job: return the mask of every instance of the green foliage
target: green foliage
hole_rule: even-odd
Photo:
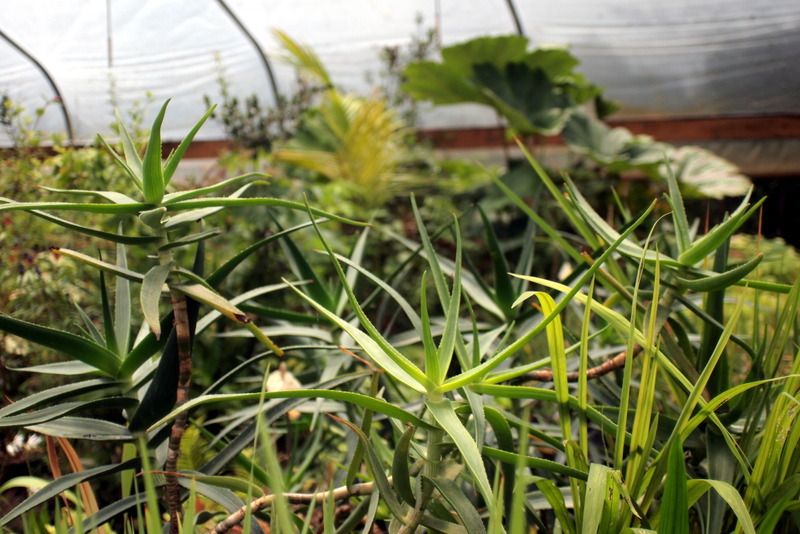
[[[602,90],[576,71],[579,61],[566,50],[545,48],[528,51],[528,38],[515,36],[480,37],[441,49],[442,62],[419,61],[409,64],[405,71],[406,82],[404,88],[414,98],[442,105],[470,102],[491,106],[505,119],[511,132],[523,136],[538,134],[550,136],[561,133],[568,146],[575,152],[586,156],[596,163],[604,173],[614,174],[634,170],[661,181],[672,175],[691,193],[714,198],[743,195],[751,183],[734,165],[706,150],[695,147],[678,148],[643,135],[635,135],[625,128],[611,128],[602,121],[612,110],[602,96]],[[583,109],[593,103],[597,119]]]
[[[0,329],[28,344],[46,347],[65,360],[55,364],[31,352],[21,373],[62,379],[0,408],[0,428],[122,447],[122,457],[93,455],[92,466],[4,482],[1,528],[67,531],[67,516],[84,532],[103,525],[120,532],[160,532],[165,509],[185,531],[229,530],[240,523],[249,531],[353,531],[521,532],[531,524],[541,532],[793,532],[798,530],[800,377],[797,258],[778,243],[744,241],[734,234],[761,205],[748,194],[731,214],[701,234],[684,207],[680,170],[664,174],[668,194],[632,216],[626,208],[609,215],[595,209],[581,186],[568,177],[560,184],[526,151],[537,186],[520,194],[499,179],[497,185],[514,214],[508,226],[490,202],[428,221],[442,200],[416,197],[395,220],[353,232],[358,223],[286,197],[250,196],[267,176],[252,172],[184,191],[171,179],[186,148],[212,110],[202,117],[173,155],[162,159],[159,126],[167,111],[164,104],[144,147],[120,126],[121,148],[109,154],[124,187],[73,182],[0,204],[0,215],[60,226],[82,242],[105,243],[103,256],[89,246],[58,246],[59,265],[100,272],[93,308],[68,312],[81,331],[15,314],[0,314]],[[489,38],[444,51],[443,63],[454,81],[447,94],[459,98],[473,89],[494,106],[520,106],[518,125],[555,129],[579,116],[571,108],[594,91],[574,72],[575,62],[565,51],[527,51],[524,38]],[[383,102],[346,97],[329,87],[320,105],[317,141],[326,145],[303,160],[338,173],[340,164],[364,170],[365,152],[348,135],[365,109],[375,112],[357,133],[385,141],[396,129]],[[272,232],[228,247],[219,243],[239,234],[233,207]],[[301,67],[330,82],[312,51],[285,40]],[[84,482],[98,488],[99,511],[83,505],[74,489]],[[527,107],[519,97],[555,85],[560,97]],[[620,145],[600,143],[610,166],[627,142],[619,131]],[[567,260],[572,271],[556,280],[551,264]],[[254,255],[253,277],[232,275]],[[161,446],[175,430],[166,462]],[[543,208],[559,211],[558,223],[544,215]]]
[[[471,102],[492,106],[504,116],[513,130],[522,135],[537,133],[551,135],[560,132],[573,111],[581,104],[589,101],[600,94],[600,90],[574,70],[579,61],[567,51],[560,49],[541,49],[527,52],[528,40],[521,36],[479,37],[441,50],[442,63],[423,61],[410,64],[405,73],[407,81],[404,87],[413,97],[439,104],[451,104]]]

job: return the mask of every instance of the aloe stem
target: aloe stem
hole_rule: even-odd
[[[441,462],[443,431],[439,428],[435,428],[428,431],[427,444],[426,460],[423,473],[426,478],[422,479],[420,494],[413,510],[406,518],[403,518],[404,525],[399,529],[398,534],[413,534],[417,529],[424,514],[428,507],[428,502],[432,496],[434,487],[432,482],[439,474]]]
[[[175,407],[178,408],[188,401],[192,367],[191,354],[191,338],[186,297],[180,292],[173,290],[170,292],[174,318],[174,325],[176,336],[179,365]],[[179,530],[180,514],[180,489],[175,474],[180,453],[180,444],[187,425],[188,412],[183,412],[177,415],[170,432],[167,457],[165,464],[166,480],[166,498],[170,515],[171,533],[177,534]]]

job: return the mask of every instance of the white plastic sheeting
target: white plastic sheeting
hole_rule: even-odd
[[[776,114],[800,113],[800,1],[796,0],[563,0],[556,2],[513,0],[523,30],[535,45],[566,45],[583,61],[582,69],[590,79],[607,88],[607,96],[624,104],[620,115],[640,117]],[[0,13],[0,30],[42,63],[62,93],[78,140],[90,140],[96,132],[108,132],[112,117],[112,97],[124,111],[137,101],[147,103],[148,122],[164,99],[173,98],[164,127],[164,139],[179,139],[204,110],[203,95],[217,96],[220,66],[232,92],[243,97],[256,92],[265,104],[275,99],[264,67],[254,46],[215,0],[172,1],[96,0],[4,0]],[[364,73],[380,71],[378,52],[381,46],[406,43],[416,30],[415,17],[421,13],[426,26],[438,26],[443,45],[480,35],[514,33],[516,29],[507,0],[260,0],[227,0],[227,4],[270,59],[279,91],[290,95],[294,82],[294,71],[279,59],[282,54],[270,31],[275,27],[316,50],[338,84],[346,89],[364,93],[371,91]],[[53,96],[53,91],[34,65],[5,41],[0,39],[0,90],[31,111]],[[457,127],[496,125],[496,119],[490,111],[473,106],[435,109],[423,116],[424,127]],[[64,131],[64,122],[56,105],[51,105],[37,126],[45,130]],[[211,122],[200,132],[199,139],[222,138],[221,127]]]

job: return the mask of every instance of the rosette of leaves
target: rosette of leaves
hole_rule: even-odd
[[[423,61],[410,64],[405,71],[406,82],[403,87],[413,98],[430,101],[436,105],[467,103],[476,103],[493,107],[507,120],[511,128],[521,135],[537,134],[554,135],[559,133],[574,110],[579,106],[599,96],[602,91],[574,69],[580,63],[569,51],[560,48],[528,50],[528,38],[521,36],[496,36],[478,38],[463,43],[443,48],[441,62]]]
[[[721,198],[727,196],[744,196],[751,185],[750,179],[742,174],[735,165],[705,149],[691,146],[677,147],[670,144],[656,141],[649,136],[632,134],[628,129],[620,127],[614,128],[580,111],[572,115],[563,130],[563,138],[572,150],[585,155],[608,171],[614,173],[637,170],[652,178],[666,182],[669,175],[673,174],[688,192],[712,198]]]

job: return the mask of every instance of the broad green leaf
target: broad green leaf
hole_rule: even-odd
[[[425,403],[435,420],[450,437],[461,454],[467,468],[472,475],[477,485],[477,489],[487,503],[494,501],[492,491],[479,449],[472,437],[457,416],[450,401],[445,399],[437,401],[428,399]]]
[[[160,264],[153,267],[146,273],[143,279],[140,294],[140,303],[144,318],[156,338],[159,339],[161,335],[160,316],[159,306],[162,290],[173,266],[172,262]]]
[[[105,347],[85,338],[63,331],[20,320],[0,313],[0,330],[23,338],[29,341],[55,350],[68,355],[73,358],[89,365],[110,376],[115,376],[119,368],[120,362],[116,354],[112,352]]]
[[[666,480],[659,510],[659,531],[677,534],[689,534],[689,520],[687,486],[687,479],[684,454],[682,444],[679,440],[673,440],[669,452]]]
[[[165,187],[169,184],[176,169],[197,133],[206,121],[214,112],[216,105],[212,105],[187,134],[172,154],[168,157],[163,170],[163,186]],[[160,130],[160,121],[157,128]],[[159,152],[159,166],[160,164],[160,154]],[[166,102],[164,106],[166,109]],[[154,123],[154,129],[156,128]]]
[[[583,512],[581,520],[581,534],[596,534],[604,532],[609,527],[602,522],[603,511],[606,506],[612,507],[615,503],[609,502],[609,477],[612,469],[606,466],[600,464],[592,463],[589,468]]]
[[[25,513],[46,502],[78,484],[125,470],[138,468],[139,463],[137,459],[126,462],[91,468],[80,472],[68,474],[56,479],[39,490],[15,507],[0,519],[0,527],[4,526]]]
[[[143,160],[142,177],[142,183],[145,200],[149,203],[157,204],[161,202],[164,194],[165,185],[162,167],[161,154],[162,147],[161,140],[161,128],[166,109],[169,103],[169,98],[163,104],[154,121],[150,131],[150,137],[145,152]]]
[[[180,407],[176,408],[166,416],[149,427],[149,432],[170,421],[178,414],[203,405],[242,401],[254,401],[260,399],[263,394],[263,399],[298,399],[321,398],[351,403],[355,405],[419,427],[430,428],[430,425],[418,417],[394,404],[366,395],[345,391],[318,389],[302,389],[295,390],[255,393],[227,394],[213,394],[203,395],[190,400]]]

